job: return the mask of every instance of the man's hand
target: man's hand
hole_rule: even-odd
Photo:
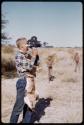
[[[35,48],[33,48],[32,51],[32,56],[35,57],[36,57],[37,53],[38,55],[38,50]]]

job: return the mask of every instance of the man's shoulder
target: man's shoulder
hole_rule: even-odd
[[[15,58],[22,57],[25,55],[23,54],[19,51],[17,51],[15,57]]]

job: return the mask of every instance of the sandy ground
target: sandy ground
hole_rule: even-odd
[[[36,80],[36,86],[39,93],[40,98],[36,105],[35,110],[36,108],[37,114],[34,115],[31,121],[34,123],[81,123],[83,118],[82,113],[82,97],[83,93],[82,74],[82,49],[76,50],[75,48],[74,50],[79,52],[81,58],[80,69],[78,72],[74,72],[74,63],[71,57],[72,51],[68,51],[68,48],[64,49],[58,49],[58,50],[54,48],[55,49],[43,49],[39,50],[39,51],[41,62],[40,68],[38,70]],[[16,95],[16,84],[17,78],[12,78],[14,79],[9,78],[11,79],[2,79],[1,82],[1,121],[4,123],[9,123],[9,121],[13,106],[15,101]],[[55,79],[53,81],[49,82],[48,80],[48,76],[47,67],[45,62],[46,58],[49,54],[56,54],[57,57],[53,66],[53,74],[55,77]],[[21,114],[18,122],[21,121],[22,117],[22,114]]]

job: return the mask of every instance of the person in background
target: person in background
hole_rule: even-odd
[[[74,56],[75,66],[75,70],[73,71],[77,72],[78,68],[80,69],[80,60],[79,53],[77,51]]]
[[[48,77],[49,81],[53,81],[54,77],[52,74],[53,66],[53,61],[54,63],[53,56],[48,56],[47,61],[48,73]]]

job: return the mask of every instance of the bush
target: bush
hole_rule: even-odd
[[[14,52],[14,46],[10,45],[6,46],[8,45],[2,45],[1,52],[2,50],[1,55],[1,74],[5,76],[9,76],[7,77],[11,76],[15,76],[17,74],[16,71],[15,63],[14,58],[15,57]]]
[[[14,51],[14,47],[11,45],[6,45],[2,46],[2,52],[5,53],[13,53]]]
[[[15,71],[16,72],[15,62],[12,60],[11,59],[7,60],[3,58],[1,63],[2,67],[1,69],[2,75],[5,75],[5,72],[11,72]]]

